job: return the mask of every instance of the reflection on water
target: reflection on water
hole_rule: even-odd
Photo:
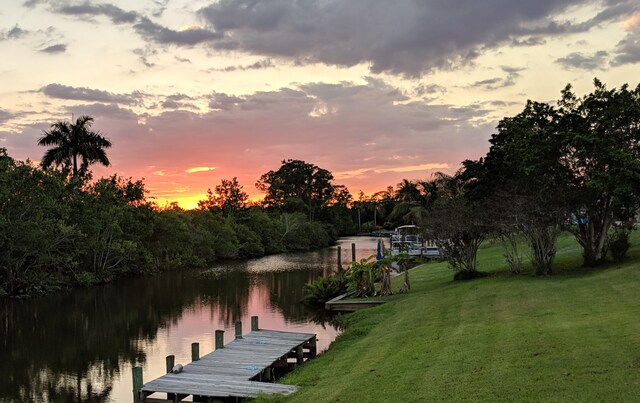
[[[247,332],[251,316],[259,315],[261,328],[318,333],[318,349],[325,350],[338,333],[335,327],[299,303],[305,283],[322,275],[323,270],[336,267],[336,247],[308,253],[275,255],[243,262],[228,262],[206,270],[166,273],[159,276],[132,279],[108,285],[23,301],[15,300],[3,301],[0,310],[0,402],[81,402],[103,401],[118,402],[131,402],[131,366],[143,365],[144,379],[148,381],[165,373],[165,355],[175,354],[177,363],[189,363],[191,342],[199,342],[201,355],[213,350],[215,329],[225,329],[225,343],[234,337],[233,323],[241,319]],[[357,243],[357,259],[375,254],[375,238],[346,238],[341,241],[343,263],[351,259],[351,242]]]

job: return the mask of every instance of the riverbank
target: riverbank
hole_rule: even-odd
[[[570,235],[561,237],[554,266],[555,274],[544,278],[527,274],[515,276],[508,273],[501,257],[502,251],[499,245],[483,247],[479,254],[479,269],[492,274],[488,277],[465,282],[453,282],[451,272],[444,262],[424,265],[411,272],[411,293],[387,297],[384,305],[346,316],[346,329],[325,353],[287,377],[283,382],[298,385],[301,390],[286,400],[293,402],[328,401],[634,401],[640,386],[640,323],[637,319],[640,303],[637,293],[640,288],[640,238],[637,232],[632,235],[632,247],[625,262],[596,269],[581,269],[581,250]],[[401,285],[398,277],[393,289]]]

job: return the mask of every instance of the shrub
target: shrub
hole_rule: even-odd
[[[626,256],[626,254],[631,245],[629,241],[630,230],[625,228],[619,227],[610,232],[608,239],[609,247],[612,257],[614,261],[619,262],[623,260]]]
[[[327,277],[321,277],[312,282],[307,283],[304,287],[304,295],[302,302],[310,304],[322,304],[348,291],[348,284],[343,272],[338,272],[340,273],[333,274]]]

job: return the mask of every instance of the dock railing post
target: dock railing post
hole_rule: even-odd
[[[258,316],[252,316],[251,319],[251,331],[258,331],[259,329],[259,327]]]
[[[215,333],[215,350],[224,348],[224,330],[216,330]]]
[[[199,343],[195,342],[191,344],[191,351],[192,361],[197,361],[200,359],[199,352]]]
[[[356,244],[354,243],[351,244],[352,250],[352,262],[355,262],[356,260]]]
[[[235,338],[238,339],[242,339],[242,322],[240,321],[236,321],[235,324]]]
[[[338,270],[342,270],[342,251],[341,246],[338,246],[337,249],[337,268]]]
[[[137,403],[141,402],[141,391],[143,384],[143,378],[142,367],[133,367],[132,370],[133,394],[133,403]]]
[[[170,373],[175,364],[175,356],[173,355],[169,355],[167,356],[166,357],[166,373]]]

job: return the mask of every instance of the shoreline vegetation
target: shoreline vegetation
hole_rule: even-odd
[[[568,232],[559,236],[553,276],[536,276],[532,264],[526,263],[521,274],[512,273],[503,257],[503,246],[495,242],[484,242],[478,254],[478,268],[488,276],[468,281],[453,281],[446,262],[424,264],[412,270],[412,288],[409,293],[378,297],[386,301],[384,305],[356,312],[341,318],[346,327],[327,351],[280,381],[299,386],[299,391],[288,398],[261,397],[257,401],[285,401],[289,402],[330,401],[366,402],[375,401],[634,401],[640,386],[640,324],[637,319],[640,306],[637,291],[640,286],[640,235],[635,231],[631,238],[634,245],[624,261],[585,270],[581,265],[581,247]],[[394,287],[400,286],[402,278],[394,278]]]
[[[48,147],[39,167],[11,158],[6,149],[0,147],[0,297],[42,294],[74,286],[89,286],[133,274],[147,274],[164,270],[207,266],[220,259],[247,258],[282,252],[320,248],[334,243],[339,236],[390,229],[407,223],[421,226],[424,238],[438,245],[457,281],[481,277],[477,267],[477,252],[485,240],[503,240],[509,270],[516,275],[524,270],[523,249],[527,249],[536,275],[552,275],[559,233],[570,231],[582,249],[583,267],[595,267],[605,264],[609,251],[614,261],[623,261],[629,248],[631,232],[637,227],[640,204],[640,86],[609,89],[596,78],[593,92],[579,98],[568,84],[555,105],[528,100],[522,112],[502,119],[489,141],[490,149],[483,158],[462,161],[462,168],[451,175],[436,171],[430,180],[407,180],[367,197],[361,191],[357,199],[325,169],[301,160],[284,160],[279,168],[262,174],[254,186],[266,195],[261,202],[251,202],[237,179],[224,179],[199,202],[196,210],[183,211],[175,202],[162,208],[146,198],[144,182],[115,176],[93,180],[89,167],[94,164],[110,165],[105,151],[113,145],[100,131],[92,131],[93,117],[81,115],[75,122],[59,121],[43,132],[37,144]],[[356,283],[363,283],[362,295],[368,295],[370,282],[357,280],[375,275],[376,267],[364,262],[355,272]],[[388,278],[385,266],[376,271]],[[517,243],[522,236],[526,240],[524,248]],[[322,283],[318,290],[335,288]]]

